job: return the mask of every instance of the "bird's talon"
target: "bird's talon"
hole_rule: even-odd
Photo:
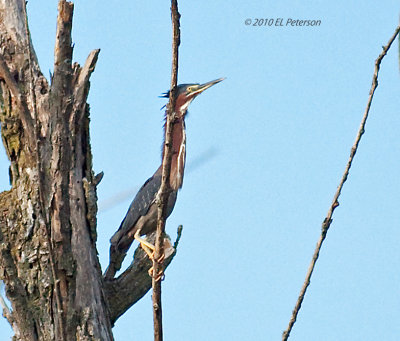
[[[157,275],[154,274],[154,270],[152,266],[148,271],[149,276],[155,279],[156,283],[157,282],[161,280],[162,282],[165,278],[165,275],[162,269]]]
[[[157,261],[159,264],[163,263],[163,262],[165,259],[165,254],[163,253],[159,258]]]
[[[155,277],[155,281],[157,282],[161,280],[162,282],[165,278],[165,275],[163,271],[160,271],[158,275]]]

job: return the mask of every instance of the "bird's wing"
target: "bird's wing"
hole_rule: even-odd
[[[150,207],[154,201],[157,193],[161,185],[161,175],[155,174],[145,182],[136,195],[129,208],[127,213],[120,226],[118,230],[111,239],[111,244],[115,245],[134,227],[138,219],[142,216],[146,215]]]

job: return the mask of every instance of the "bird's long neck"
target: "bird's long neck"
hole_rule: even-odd
[[[185,164],[186,154],[186,140],[185,123],[183,118],[179,119],[173,123],[172,132],[172,158],[171,162],[170,183],[171,188],[175,191],[182,187],[183,181]],[[163,152],[162,158],[164,158],[164,147]]]

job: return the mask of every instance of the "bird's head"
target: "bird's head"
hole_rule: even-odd
[[[200,94],[207,89],[225,79],[226,78],[221,78],[202,84],[195,83],[191,84],[181,84],[177,86],[177,96],[175,109],[175,113],[180,116],[184,117],[187,111],[187,109],[191,102]],[[169,91],[164,93],[162,97],[169,98]]]

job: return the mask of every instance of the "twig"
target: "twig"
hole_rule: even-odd
[[[183,227],[182,225],[179,225],[177,231],[177,237],[174,243],[173,248],[175,249],[175,253],[177,249],[182,235]]]
[[[171,168],[172,150],[172,130],[174,118],[174,110],[176,102],[177,75],[178,73],[178,49],[180,42],[180,33],[179,24],[180,15],[178,11],[178,7],[177,0],[171,0],[172,39],[172,62],[171,81],[169,101],[167,107],[166,128],[164,150],[164,155],[162,163],[162,180],[160,189],[157,197],[158,207],[157,230],[155,246],[155,253],[153,263],[153,277],[152,281],[153,295],[152,294],[153,306],[154,336],[155,341],[163,341],[162,318],[161,293],[161,281],[157,276],[162,270],[162,265],[159,261],[164,254],[163,245],[165,231],[166,209],[169,194],[171,190],[169,182]]]
[[[332,222],[332,218],[334,211],[339,205],[338,200],[343,186],[346,181],[361,138],[365,131],[365,127],[372,101],[374,93],[378,85],[378,74],[382,60],[387,53],[400,31],[400,26],[399,24],[386,46],[383,47],[383,50],[376,60],[372,83],[366,108],[354,143],[351,149],[350,156],[346,166],[345,170],[335,194],[331,205],[328,211],[327,215],[322,224],[322,229],[321,234],[316,246],[304,283],[302,287],[290,320],[287,329],[283,332],[282,339],[284,341],[288,339],[291,331],[295,323],[304,298],[305,294],[310,283],[310,280],[324,240],[327,234],[329,228]]]

